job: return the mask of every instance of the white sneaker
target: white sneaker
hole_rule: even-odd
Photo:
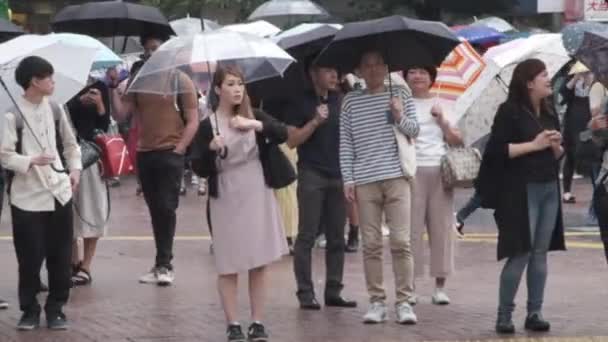
[[[139,282],[145,284],[157,284],[158,282],[157,270],[154,266],[150,271],[139,278]]]
[[[317,239],[317,247],[323,249],[325,249],[327,245],[327,241],[324,234],[321,234]]]
[[[432,297],[432,303],[436,305],[446,305],[450,304],[450,300],[446,293],[441,289],[436,289],[435,292]]]
[[[412,295],[408,300],[408,303],[412,306],[416,306],[418,302],[418,297],[416,295]]]
[[[382,233],[382,236],[385,237],[389,236],[390,234],[390,230],[387,226],[383,225],[382,225],[381,229]]]
[[[363,316],[364,323],[369,324],[376,324],[384,322],[387,320],[387,309],[386,304],[380,302],[372,303],[366,314]]]
[[[397,322],[400,324],[406,324],[410,325],[418,323],[417,322],[417,317],[414,312],[412,306],[406,302],[397,305],[396,309],[397,317]]]
[[[158,280],[157,285],[160,286],[169,286],[173,284],[175,277],[174,272],[164,267],[162,267],[158,269],[157,274]]]

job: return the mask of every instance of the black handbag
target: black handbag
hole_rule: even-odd
[[[580,134],[579,140],[577,143],[575,153],[575,166],[576,172],[582,175],[588,176],[592,175],[593,165],[601,163],[603,154],[602,150],[592,139],[592,133],[589,131],[585,131]]]
[[[291,184],[296,180],[297,176],[293,166],[289,160],[281,150],[277,144],[268,144],[267,149],[266,158],[263,158],[263,168],[267,174],[265,176],[267,185],[273,189],[280,189],[286,187]]]
[[[81,152],[81,157],[83,169],[84,170],[97,163],[101,157],[102,151],[100,147],[94,142],[82,139],[81,139],[79,143],[80,148]]]

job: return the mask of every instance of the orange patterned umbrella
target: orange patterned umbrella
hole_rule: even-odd
[[[438,69],[438,73],[436,81],[431,92],[441,98],[452,101],[456,101],[478,78],[487,65],[483,59],[468,42],[464,41],[456,47],[444,61]]]

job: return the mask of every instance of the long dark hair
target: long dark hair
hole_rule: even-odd
[[[528,59],[521,62],[515,67],[509,87],[508,101],[523,106],[528,110],[533,111],[533,107],[528,87],[528,83],[533,81],[537,76],[546,70],[546,66],[544,62],[538,59]],[[552,115],[554,113],[550,108],[548,99],[543,99],[541,102],[541,113]]]

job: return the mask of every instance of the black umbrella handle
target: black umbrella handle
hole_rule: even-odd
[[[0,84],[4,89],[9,97],[9,98],[14,105],[17,112],[17,114],[21,116],[24,123],[27,128],[32,134],[36,143],[43,152],[45,149],[35,133],[34,132],[15,99],[9,90],[3,78],[0,75]],[[52,170],[58,173],[68,173],[68,169],[59,169],[53,164],[49,164]]]

